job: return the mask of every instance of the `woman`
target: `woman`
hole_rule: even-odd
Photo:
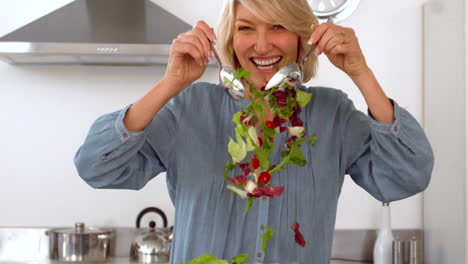
[[[368,66],[352,29],[326,23],[319,25],[305,0],[227,0],[218,31],[218,40],[211,28],[204,22],[198,22],[192,30],[181,34],[174,40],[166,72],[162,80],[137,102],[119,111],[105,115],[96,120],[75,158],[75,163],[81,177],[94,188],[116,188],[139,189],[161,172],[166,171],[169,192],[176,209],[174,237],[170,263],[185,262],[203,254],[209,253],[225,260],[242,253],[252,254],[251,262],[329,264],[337,205],[345,173],[349,174],[355,182],[380,201],[389,202],[406,198],[424,190],[428,185],[433,165],[433,155],[430,145],[417,121],[395,102],[387,98]],[[259,88],[264,86],[274,73],[273,66],[283,66],[288,61],[297,61],[308,47],[308,43],[317,45],[316,55],[311,56],[305,67],[305,81],[309,80],[314,74],[318,54],[325,54],[334,65],[345,72],[361,91],[369,107],[369,117],[356,110],[345,94],[336,89],[316,87],[307,89],[315,96],[300,114],[306,124],[306,131],[316,133],[318,140],[315,146],[302,147],[307,164],[303,167],[291,166],[272,177],[272,185],[285,187],[284,194],[273,199],[258,199],[247,214],[244,209],[247,202],[227,191],[222,174],[224,163],[230,160],[227,150],[228,137],[234,133],[233,114],[249,103],[249,92],[244,100],[234,102],[218,84],[194,83],[203,73],[210,58],[210,41],[216,41],[225,63],[237,68],[241,67],[253,74],[246,80]],[[279,230],[269,243],[265,254],[260,250],[261,235],[266,225]],[[299,222],[308,247],[304,249],[295,244],[291,226],[295,221]],[[287,135],[278,134],[271,162],[278,164],[282,143]],[[270,112],[266,119],[273,118]]]

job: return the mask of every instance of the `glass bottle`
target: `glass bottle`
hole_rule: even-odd
[[[390,208],[389,203],[382,203],[381,213],[380,226],[377,234],[377,238],[374,247],[373,255],[374,259],[374,264],[392,264],[392,244],[394,239],[391,226],[391,212]]]

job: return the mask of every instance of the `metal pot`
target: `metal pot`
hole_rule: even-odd
[[[131,247],[131,260],[146,264],[159,263],[169,263],[170,252],[172,239],[172,231],[173,227],[167,229],[167,218],[163,211],[155,207],[148,207],[138,214],[135,227],[140,228],[141,219],[146,213],[153,212],[159,214],[163,221],[163,228],[156,228],[156,224],[153,220],[149,224],[149,228],[139,234],[135,239]]]
[[[86,227],[84,223],[76,223],[74,228],[51,229],[45,232],[49,237],[49,258],[61,261],[88,261],[93,262],[108,261],[114,256],[115,248],[115,232],[109,229],[105,229]]]

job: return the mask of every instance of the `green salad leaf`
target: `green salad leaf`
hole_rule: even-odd
[[[232,258],[232,264],[248,264],[247,260],[250,258],[250,254],[241,254]]]
[[[233,257],[231,262],[224,260],[219,259],[214,256],[215,255],[209,254],[205,254],[198,257],[187,262],[187,264],[250,264],[246,261],[250,258],[250,254],[242,254]],[[183,264],[182,262],[178,262],[177,264]]]
[[[259,160],[260,166],[263,170],[267,170],[270,166],[270,162],[268,158],[270,154],[270,151],[266,149],[258,149],[258,148],[254,150],[254,151],[257,158]]]
[[[230,140],[228,144],[228,152],[231,156],[234,162],[237,163],[241,162],[247,155],[247,146],[243,140],[241,138],[240,142],[235,142],[231,137]]]
[[[240,80],[244,79],[245,78],[249,78],[251,74],[251,73],[247,71],[242,68],[237,69],[234,73],[234,78]]]
[[[266,252],[266,250],[267,242],[272,239],[274,235],[278,230],[272,229],[268,226],[265,226],[265,227],[267,231],[263,234],[262,235],[262,245],[261,243],[262,250],[265,254]]]
[[[245,211],[248,212],[253,204],[253,202],[255,198],[253,197],[249,197],[248,202],[246,206]]]
[[[302,151],[301,152],[299,144],[292,144],[290,149],[289,158],[289,163],[291,163],[303,167],[301,166],[305,166],[307,162],[306,161],[304,158]]]
[[[221,260],[210,254],[205,254],[191,260],[186,263],[189,264],[229,264],[229,262],[225,260]]]
[[[297,90],[297,100],[299,104],[301,107],[305,107],[308,104],[312,97],[312,94],[306,92],[300,91],[302,90]]]

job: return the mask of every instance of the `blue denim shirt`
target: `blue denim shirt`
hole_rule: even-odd
[[[308,165],[301,167],[286,164],[286,170],[278,171],[272,178],[272,185],[286,187],[281,196],[270,199],[256,199],[249,212],[245,212],[246,201],[229,191],[221,174],[225,163],[230,160],[227,150],[228,138],[234,134],[233,114],[249,104],[249,100],[233,101],[218,84],[200,83],[193,84],[165,105],[142,132],[129,132],[122,122],[129,105],[121,110],[101,116],[94,122],[85,141],[75,156],[75,163],[80,176],[93,188],[140,189],[149,181],[163,171],[167,171],[167,186],[175,208],[174,238],[171,253],[171,263],[186,262],[207,252],[225,260],[242,253],[252,254],[249,263],[274,263],[329,264],[338,200],[345,175],[350,175],[355,182],[379,201],[390,202],[406,198],[424,190],[429,183],[434,161],[431,147],[422,129],[412,115],[393,102],[395,120],[393,124],[380,123],[356,109],[350,99],[342,92],[336,89],[319,87],[303,88],[313,93],[312,101],[305,107],[300,115],[305,122],[307,134],[316,133],[318,140],[314,147],[306,143],[301,147]],[[260,239],[266,225],[279,230],[268,244],[266,254],[261,251]],[[270,158],[273,165],[279,163],[284,140],[288,137],[287,133],[280,133],[275,140],[275,151]],[[308,246],[304,249],[296,245],[291,225],[297,220]],[[237,169],[230,176],[241,175]]]

